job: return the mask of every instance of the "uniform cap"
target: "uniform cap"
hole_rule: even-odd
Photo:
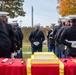
[[[69,18],[72,19],[76,19],[76,15],[69,15]]]
[[[36,24],[35,27],[40,27],[40,23],[38,24]]]
[[[0,12],[0,16],[6,16],[10,13],[7,12]]]
[[[13,26],[17,25],[17,23],[11,22],[13,23],[8,23],[11,24]]]
[[[68,20],[72,19],[76,19],[76,15],[70,15],[63,17]]]

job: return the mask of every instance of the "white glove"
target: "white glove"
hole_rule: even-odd
[[[22,48],[19,49],[22,50]]]
[[[67,47],[67,46],[64,47],[66,51]]]
[[[72,42],[71,46],[72,48],[76,48],[76,42]]]
[[[33,43],[34,45],[38,46],[39,45],[39,41],[38,43],[37,41]]]
[[[14,52],[14,56],[17,56],[17,52]]]
[[[21,50],[16,51],[18,52],[19,55]]]
[[[14,56],[14,53],[11,53],[11,58],[14,58],[15,54]]]

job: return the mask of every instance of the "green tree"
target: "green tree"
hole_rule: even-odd
[[[23,4],[24,0],[0,0],[0,11],[4,11],[8,12],[10,17],[12,18],[20,16],[25,16],[26,12],[24,12],[23,8]]]

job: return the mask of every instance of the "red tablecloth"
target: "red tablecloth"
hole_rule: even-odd
[[[10,65],[9,66],[9,62],[12,60],[10,59],[5,63],[1,63],[1,62],[3,59],[4,58],[0,58],[0,71],[0,75],[26,75],[26,65],[22,64],[21,64],[20,60],[22,59],[15,59],[14,63]]]
[[[59,75],[59,66],[57,65],[32,65],[31,67],[31,71],[32,75]]]
[[[67,59],[66,58],[67,62],[64,62],[65,59],[60,59],[64,64],[64,75],[76,75],[76,63],[72,61],[75,60],[76,60],[76,59]]]
[[[35,64],[31,65],[31,74],[34,75],[59,75],[59,65],[49,65],[51,64],[45,65],[46,64],[42,65],[38,65]],[[64,62],[65,59],[60,59],[64,65],[64,75],[76,75],[76,63],[72,61],[74,59],[67,59],[66,58],[67,62]]]

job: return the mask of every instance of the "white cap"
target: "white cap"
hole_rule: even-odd
[[[70,15],[63,17],[68,20],[72,19],[76,19],[76,15]]]
[[[35,27],[40,27],[40,23],[38,24],[36,24]]]
[[[69,18],[72,19],[76,19],[76,15],[69,15]]]
[[[6,16],[10,13],[7,12],[0,12],[0,16]]]
[[[15,22],[11,22],[7,23],[12,25],[13,26],[18,24]]]
[[[11,21],[13,22],[9,24],[13,25],[17,25],[17,20],[13,20],[15,21]]]

